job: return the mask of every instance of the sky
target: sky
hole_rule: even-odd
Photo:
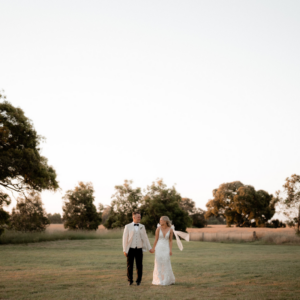
[[[123,184],[125,179],[133,180],[133,186],[145,188],[158,178],[162,178],[169,188],[175,185],[181,196],[193,199],[198,207],[204,209],[208,200],[212,198],[212,190],[227,182],[238,181],[273,194],[282,187],[286,178],[300,171],[299,147],[300,107],[300,1],[230,1],[163,1],[123,1],[63,0],[41,1],[1,0],[0,37],[0,89],[4,90],[8,101],[21,108],[32,121],[38,133],[47,139],[42,145],[42,154],[55,169],[61,190],[55,193],[44,191],[41,198],[48,213],[62,212],[63,196],[67,190],[72,189],[81,181],[92,182],[95,190],[95,203],[109,205],[116,185]],[[14,198],[9,210],[17,203]]]

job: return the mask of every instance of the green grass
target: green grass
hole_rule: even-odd
[[[127,286],[126,275],[126,259],[122,254],[121,239],[95,239],[91,240],[70,240],[14,245],[0,245],[0,299],[118,299],[224,299],[299,299],[300,289],[299,273],[300,267],[300,246],[281,245],[233,244],[201,242],[183,242],[185,248],[181,253],[175,244],[172,259],[173,270],[176,278],[176,284],[172,286],[151,286],[154,256],[147,252],[144,256],[144,274],[141,286]]]

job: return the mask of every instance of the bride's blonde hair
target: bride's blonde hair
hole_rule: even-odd
[[[161,219],[164,219],[162,220],[166,221],[168,227],[171,227],[172,225],[172,223],[168,216],[162,216]]]

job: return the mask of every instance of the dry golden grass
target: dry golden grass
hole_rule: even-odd
[[[300,238],[295,235],[295,230],[291,228],[276,228],[278,229],[270,228],[243,228],[232,226],[234,227],[226,227],[226,225],[210,225],[205,228],[188,228],[187,231],[190,235],[190,240],[195,241],[212,241],[216,242],[231,241],[255,241],[253,234],[255,230],[256,238],[265,243],[280,244],[288,243],[295,244],[300,244]]]
[[[234,226],[230,227],[226,227],[226,225],[208,225],[207,227],[203,228],[187,228],[187,232],[210,232],[208,233],[224,232],[229,233],[227,232],[238,233],[243,232],[241,233],[251,232],[255,231],[263,234],[264,233],[270,233],[274,232],[278,233],[278,232],[290,234],[294,234],[295,233],[294,229],[290,228],[276,228],[278,229],[271,228],[267,228],[259,227],[255,228],[245,227],[236,227]]]
[[[192,233],[190,232],[195,232],[220,233],[246,233],[255,231],[258,233],[263,234],[276,233],[293,234],[295,233],[294,229],[290,228],[279,228],[275,229],[271,228],[258,228],[236,227],[234,226],[230,227],[226,227],[226,225],[208,225],[207,227],[203,228],[187,228],[187,232]],[[46,229],[49,231],[53,231],[60,230],[64,231],[66,230],[63,225],[64,224],[50,224],[48,228]],[[98,230],[107,230],[103,225],[99,225]]]
[[[267,234],[275,233],[286,234],[295,234],[295,230],[291,228],[276,228],[278,229],[270,228],[258,228],[236,227],[234,226],[230,227],[226,227],[226,225],[210,225],[204,228],[187,228],[187,232],[192,233],[203,233],[201,232],[208,233],[233,233],[237,234],[252,233],[255,231],[259,238]]]
[[[65,229],[63,224],[51,224],[47,227],[47,231],[65,231],[68,229]],[[98,228],[98,230],[108,230],[102,225],[101,224]]]
[[[251,232],[256,231],[257,234],[261,234],[261,235],[273,233],[291,234],[295,234],[295,233],[294,229],[290,228],[279,228],[275,229],[271,228],[250,228],[242,227],[244,228],[232,226],[233,227],[226,227],[226,225],[208,225],[207,227],[203,228],[187,228],[187,232],[189,233],[193,233],[195,232],[200,233],[204,232],[211,233],[247,233]],[[47,231],[64,231],[66,230],[63,225],[64,224],[51,224],[47,229]],[[108,230],[102,225],[98,226],[98,230]]]

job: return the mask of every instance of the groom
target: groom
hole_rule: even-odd
[[[133,212],[132,216],[133,218],[133,222],[126,225],[124,230],[123,237],[123,250],[124,254],[127,258],[127,274],[129,285],[133,285],[133,270],[134,258],[136,262],[137,274],[137,278],[136,282],[139,287],[142,279],[142,274],[143,266],[142,262],[143,258],[143,251],[147,251],[147,250],[151,253],[153,253],[146,231],[144,225],[140,224],[141,216],[139,212]]]

